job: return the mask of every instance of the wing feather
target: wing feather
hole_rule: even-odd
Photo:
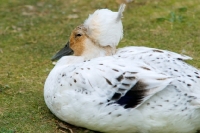
[[[104,58],[99,58],[84,62],[85,63],[80,63],[67,67],[73,67],[77,69],[70,68],[66,68],[62,70],[67,74],[66,78],[62,78],[62,83],[67,85],[72,89],[77,90],[81,93],[93,95],[98,95],[106,98],[108,102],[107,105],[116,104],[125,108],[135,108],[139,106],[148,99],[156,93],[161,91],[167,87],[173,79],[166,75],[157,73],[155,69],[149,66],[144,63],[140,63],[132,61],[129,59],[118,59],[116,62],[116,59],[112,57],[102,57]]]

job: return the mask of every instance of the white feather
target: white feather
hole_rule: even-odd
[[[124,11],[125,6],[123,3],[120,7],[118,12],[112,12],[111,10],[105,9],[96,10],[93,14],[89,15],[89,18],[84,22],[84,26],[87,27],[88,31],[87,32],[88,36],[98,44],[102,46],[109,46],[113,47],[117,46],[120,40],[122,39],[123,35],[123,28],[121,20],[122,14],[123,10]]]
[[[44,91],[45,101],[50,110],[59,118],[62,120],[72,124],[103,132],[129,133],[130,132],[146,132],[157,133],[161,132],[194,133],[198,129],[200,129],[200,91],[199,92],[200,81],[199,77],[200,72],[199,70],[183,62],[181,59],[190,59],[190,57],[184,56],[168,51],[150,48],[140,47],[126,47],[118,50],[114,56],[100,57],[84,62],[82,57],[70,56],[61,58],[49,75],[46,81]],[[125,91],[122,96],[133,86],[139,81],[142,81],[146,85],[145,89],[148,90],[142,102],[135,107],[126,109],[122,105],[114,104],[108,105],[108,99],[111,99],[114,94],[119,91],[118,89],[123,87]],[[135,77],[135,79],[129,80],[124,77],[122,81],[115,80],[122,74],[126,77]],[[129,86],[123,86],[123,83],[131,85]],[[106,79],[109,80],[112,85],[110,85]]]
[[[85,41],[85,45],[88,45],[88,50],[83,51],[91,57],[95,57],[93,53],[99,57],[89,60],[85,60],[84,56],[70,56],[62,57],[50,73],[45,83],[44,90],[44,98],[48,107],[58,118],[71,124],[102,132],[117,133],[134,133],[138,132],[145,133],[194,133],[200,129],[200,72],[199,70],[184,62],[184,60],[189,60],[193,58],[168,51],[144,47],[129,47],[118,49],[114,55],[110,56],[105,56],[105,49],[98,47],[92,47],[92,45],[110,46],[115,49],[123,35],[123,29],[121,21],[122,13],[124,10],[125,5],[121,5],[118,12],[113,12],[107,9],[96,10],[85,22],[83,26],[87,27],[87,33],[92,42]]]

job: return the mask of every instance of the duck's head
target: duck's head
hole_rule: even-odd
[[[111,12],[113,11],[107,9],[103,9],[97,10],[87,18],[83,24],[75,28],[72,32],[70,36],[69,42],[66,44],[64,48],[59,51],[56,55],[52,57],[52,60],[56,60],[61,58],[63,56],[71,55],[84,57],[85,59],[89,59],[102,56],[106,56],[114,54],[115,52],[116,47],[123,36],[123,28],[121,20],[122,16],[122,12],[124,11],[125,5],[126,4],[122,4],[119,9],[118,12]]]

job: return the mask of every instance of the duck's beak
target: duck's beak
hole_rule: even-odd
[[[69,42],[67,42],[67,43],[64,48],[63,48],[52,57],[51,60],[54,61],[59,59],[63,56],[72,55],[74,52],[73,51],[69,46]]]

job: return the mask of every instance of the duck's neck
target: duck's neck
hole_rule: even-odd
[[[94,58],[106,56],[110,56],[116,53],[116,48],[110,47],[112,46],[101,46],[93,43],[92,41],[88,40],[87,39],[86,44],[84,49],[84,53],[83,51],[82,56],[86,59],[84,60],[88,60]]]

